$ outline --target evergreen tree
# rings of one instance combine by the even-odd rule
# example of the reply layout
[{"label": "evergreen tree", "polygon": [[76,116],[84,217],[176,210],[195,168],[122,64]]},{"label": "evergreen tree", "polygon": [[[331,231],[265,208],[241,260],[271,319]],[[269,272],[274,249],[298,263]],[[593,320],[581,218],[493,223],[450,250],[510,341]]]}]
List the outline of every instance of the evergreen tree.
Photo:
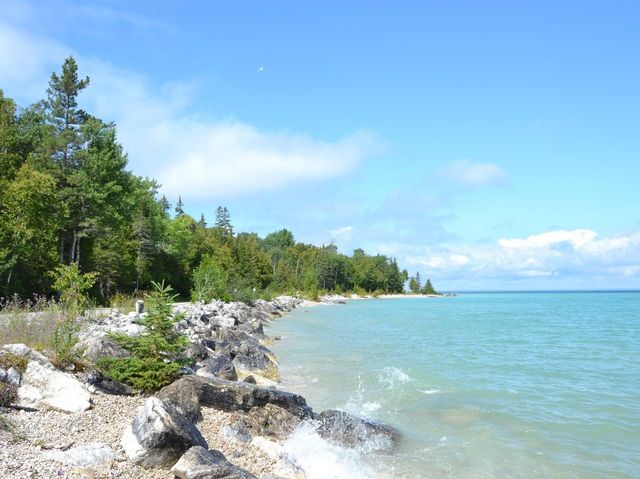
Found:
[{"label": "evergreen tree", "polygon": [[182,319],[180,315],[174,315],[172,311],[172,303],[176,296],[171,294],[172,288],[161,283],[153,283],[155,291],[147,296],[148,310],[147,315],[138,321],[146,329],[138,336],[128,336],[122,333],[115,333],[110,335],[114,341],[132,353],[132,355],[124,358],[106,357],[99,361],[99,366],[109,377],[129,384],[142,391],[153,391],[159,389],[174,380],[180,368],[177,356],[188,343],[187,337],[175,331],[175,324]]},{"label": "evergreen tree", "polygon": [[226,206],[219,206],[216,211],[215,227],[220,237],[224,240],[228,240],[233,237],[233,228],[231,222],[229,210]]},{"label": "evergreen tree", "polygon": [[181,196],[179,196],[178,201],[175,208],[175,212],[177,217],[186,215],[183,209],[183,207],[184,205],[182,201]]},{"label": "evergreen tree", "polygon": [[168,214],[169,211],[171,206],[170,202],[168,200],[165,195],[163,195],[160,201],[160,203],[164,212]]}]

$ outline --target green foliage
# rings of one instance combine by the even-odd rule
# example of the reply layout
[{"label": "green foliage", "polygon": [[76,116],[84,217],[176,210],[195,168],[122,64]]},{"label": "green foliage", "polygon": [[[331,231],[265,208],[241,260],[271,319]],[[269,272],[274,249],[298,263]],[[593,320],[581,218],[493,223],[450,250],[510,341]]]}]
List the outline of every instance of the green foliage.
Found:
[{"label": "green foliage", "polygon": [[58,292],[60,296],[60,301],[65,309],[73,316],[81,313],[89,305],[89,299],[87,294],[95,282],[96,273],[81,273],[77,264],[74,263],[70,265],[60,265],[51,273],[54,280],[53,286]]},{"label": "green foliage", "polygon": [[83,366],[81,358],[83,351],[76,348],[79,340],[78,334],[82,328],[73,314],[64,318],[58,322],[53,335],[51,361],[55,366],[61,369],[76,369]]},{"label": "green foliage", "polygon": [[12,344],[21,343],[40,351],[49,351],[53,349],[52,341],[57,324],[63,316],[62,307],[55,301],[36,296],[35,301],[23,302],[14,299],[8,302],[0,304],[2,319],[0,323],[0,344]]},{"label": "green foliage", "polygon": [[170,383],[175,377],[181,366],[177,359],[178,354],[187,345],[187,338],[175,331],[175,323],[179,321],[182,317],[172,314],[172,302],[176,296],[170,294],[173,289],[169,286],[164,287],[164,282],[159,284],[154,282],[155,291],[146,296],[148,307],[147,315],[139,323],[146,327],[141,335],[132,337],[121,334],[111,334],[112,339],[120,345],[131,352],[131,356],[124,358],[103,358],[98,365],[105,374],[113,379],[127,383],[137,389],[144,391],[154,391]]},{"label": "green foliage", "polygon": [[[350,256],[339,253],[335,245],[317,246],[296,242],[291,231],[282,228],[261,239],[254,233],[235,233],[228,207],[220,205],[215,211],[215,225],[209,228],[203,214],[198,222],[185,212],[182,198],[178,197],[173,218],[169,201],[158,195],[158,184],[153,180],[136,176],[127,170],[128,158],[118,140],[115,125],[95,117],[82,109],[81,95],[89,86],[89,79],[80,77],[78,65],[73,57],[65,59],[60,71],[52,73],[45,99],[29,108],[21,108],[0,91],[0,295],[28,297],[35,293],[46,295],[77,286],[54,284],[56,278],[46,273],[61,265],[77,265],[77,273],[91,271],[96,285],[63,296],[64,308],[78,310],[86,306],[87,294],[107,305],[117,293],[130,295],[151,288],[152,279],[170,281],[179,296],[208,300],[212,298],[252,300],[281,292],[317,296],[324,292],[402,292],[409,275],[400,271],[395,260],[382,255],[370,256],[359,248]],[[59,337],[65,338],[72,324],[59,326]]]},{"label": "green foliage", "polygon": [[229,289],[228,276],[222,267],[217,261],[215,256],[207,254],[203,258],[199,266],[194,270],[193,277],[193,281],[192,300],[201,300],[208,302],[214,299],[219,299],[225,301],[231,301],[232,297]]},{"label": "green foliage", "polygon": [[28,357],[19,355],[12,353],[4,352],[0,354],[0,368],[7,370],[13,368],[20,373],[23,373],[26,369],[28,362]]}]

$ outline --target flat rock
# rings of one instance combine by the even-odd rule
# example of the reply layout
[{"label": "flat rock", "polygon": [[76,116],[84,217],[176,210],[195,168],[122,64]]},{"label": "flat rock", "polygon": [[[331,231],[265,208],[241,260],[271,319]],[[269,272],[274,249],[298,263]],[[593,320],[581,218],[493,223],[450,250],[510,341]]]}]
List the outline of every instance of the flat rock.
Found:
[{"label": "flat rock", "polygon": [[205,360],[201,363],[202,367],[196,371],[196,375],[207,378],[220,378],[232,381],[238,380],[236,369],[232,361],[228,356],[222,355],[215,355],[217,356],[212,356]]},{"label": "flat rock", "polygon": [[50,451],[46,453],[46,457],[66,465],[82,467],[95,466],[99,466],[106,462],[113,460],[117,458],[116,454],[110,446],[100,443],[90,443],[90,444],[74,447],[65,451]]},{"label": "flat rock", "polygon": [[171,469],[176,478],[183,479],[257,479],[254,475],[245,470],[235,466],[226,460],[225,456],[221,452],[213,450],[210,451],[203,447],[196,446],[189,449]]},{"label": "flat rock", "polygon": [[155,396],[179,404],[184,403],[194,405],[208,406],[220,410],[229,412],[241,410],[246,412],[256,407],[260,407],[270,404],[280,407],[300,419],[311,418],[313,414],[311,408],[306,404],[306,400],[301,396],[277,389],[264,388],[245,382],[233,382],[218,378],[212,379],[195,376],[187,376],[180,379],[160,390]]},{"label": "flat rock", "polygon": [[172,406],[155,397],[149,397],[139,410],[131,425],[125,432],[121,440],[121,444],[128,458],[133,462],[144,467],[168,467],[174,464],[186,450],[194,446],[208,447],[207,443],[198,430],[193,424]]}]

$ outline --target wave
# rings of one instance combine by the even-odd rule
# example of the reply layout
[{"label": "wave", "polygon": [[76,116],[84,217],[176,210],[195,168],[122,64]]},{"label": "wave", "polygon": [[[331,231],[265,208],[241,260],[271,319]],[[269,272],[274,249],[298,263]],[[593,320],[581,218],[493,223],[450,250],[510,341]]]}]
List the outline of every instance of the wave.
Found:
[{"label": "wave", "polygon": [[426,390],[421,390],[420,392],[426,395],[431,395],[438,394],[442,391],[439,389],[424,389]]},{"label": "wave", "polygon": [[379,383],[383,385],[388,389],[394,389],[398,384],[409,383],[412,379],[409,375],[400,368],[396,367],[385,367],[382,371],[378,378]]}]

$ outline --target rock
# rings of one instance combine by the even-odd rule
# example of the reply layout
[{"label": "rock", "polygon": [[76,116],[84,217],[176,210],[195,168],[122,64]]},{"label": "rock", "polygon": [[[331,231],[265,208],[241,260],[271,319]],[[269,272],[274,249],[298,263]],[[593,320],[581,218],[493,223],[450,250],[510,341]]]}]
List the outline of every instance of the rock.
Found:
[{"label": "rock", "polygon": [[213,356],[203,361],[201,368],[197,370],[196,375],[208,378],[216,378],[216,377],[232,381],[236,381],[238,378],[235,367],[232,361],[229,357],[222,355],[218,356]]},{"label": "rock", "polygon": [[[81,383],[72,375],[59,371],[50,363],[46,357],[22,344],[3,346],[3,351],[12,353],[29,359],[25,370],[21,377],[15,372],[13,381],[19,383],[17,406],[34,409],[50,409],[72,413],[84,411],[90,408],[90,394],[83,388]],[[12,372],[10,367],[8,375]]]},{"label": "rock", "polygon": [[6,379],[3,381],[16,387],[20,387],[21,378],[20,373],[15,369],[16,368],[10,367],[6,373]]},{"label": "rock", "polygon": [[247,413],[247,418],[249,425],[255,432],[258,435],[274,437],[280,440],[286,439],[301,423],[301,418],[282,408],[271,404],[267,404],[261,407],[253,408]]},{"label": "rock", "polygon": [[229,426],[224,426],[220,429],[218,433],[218,437],[223,440],[232,442],[237,443],[250,443],[252,439],[252,436],[246,424],[242,421],[237,421]]},{"label": "rock", "polygon": [[282,445],[263,437],[259,436],[254,438],[251,442],[252,445],[258,448],[268,456],[276,463],[273,466],[273,472],[278,475],[275,477],[300,478],[305,478],[306,476],[305,472],[289,458]]},{"label": "rock", "polygon": [[51,451],[46,453],[46,457],[66,465],[82,467],[91,466],[98,466],[106,462],[116,459],[116,455],[112,448],[107,445],[100,443],[92,443],[85,445],[71,448],[65,451]]},{"label": "rock", "polygon": [[82,343],[85,348],[84,357],[93,363],[104,357],[111,357],[122,358],[130,356],[130,352],[120,346],[105,335],[103,336],[94,336],[87,339]]},{"label": "rock", "polygon": [[343,411],[331,410],[321,412],[319,416],[320,425],[317,430],[320,436],[329,441],[347,447],[363,447],[372,450],[389,449],[396,443],[399,437],[399,432],[391,427],[365,419],[359,418]]},{"label": "rock", "polygon": [[246,382],[252,384],[257,384],[255,377],[251,375],[249,375],[243,379],[243,382]]},{"label": "rock", "polygon": [[174,466],[171,470],[176,478],[185,479],[256,479],[256,477],[247,471],[231,464],[221,452],[213,450],[209,451],[203,447],[196,446],[189,449]]},{"label": "rock", "polygon": [[279,380],[278,364],[271,352],[254,341],[244,341],[237,347],[231,350],[231,354],[233,358],[233,363],[239,376],[256,375],[263,376],[271,380],[275,381]]},{"label": "rock", "polygon": [[198,430],[190,421],[172,406],[155,397],[149,397],[139,410],[131,425],[125,432],[121,440],[121,444],[128,458],[133,462],[144,467],[165,467],[173,465],[185,451],[194,446],[208,447],[207,443]]},{"label": "rock", "polygon": [[8,374],[6,370],[0,367],[0,382],[7,382],[7,380]]},{"label": "rock", "polygon": [[249,411],[255,407],[260,407],[270,404],[281,408],[302,419],[312,417],[312,411],[302,396],[279,390],[263,388],[244,382],[233,382],[217,378],[213,379],[204,378],[197,376],[187,376],[180,379],[160,390],[156,396],[164,400],[169,400],[178,404],[182,403],[202,405],[229,412],[238,410]]},{"label": "rock", "polygon": [[143,313],[144,311],[144,301],[142,300],[136,300],[135,305],[135,311],[136,315],[139,315]]},{"label": "rock", "polygon": [[125,384],[109,378],[96,371],[90,371],[86,376],[86,382],[97,390],[98,390],[104,393],[116,395],[132,395],[136,393],[133,388]]},{"label": "rock", "polygon": [[205,341],[198,341],[192,343],[182,352],[181,357],[195,361],[205,360],[209,356],[209,352]]}]

